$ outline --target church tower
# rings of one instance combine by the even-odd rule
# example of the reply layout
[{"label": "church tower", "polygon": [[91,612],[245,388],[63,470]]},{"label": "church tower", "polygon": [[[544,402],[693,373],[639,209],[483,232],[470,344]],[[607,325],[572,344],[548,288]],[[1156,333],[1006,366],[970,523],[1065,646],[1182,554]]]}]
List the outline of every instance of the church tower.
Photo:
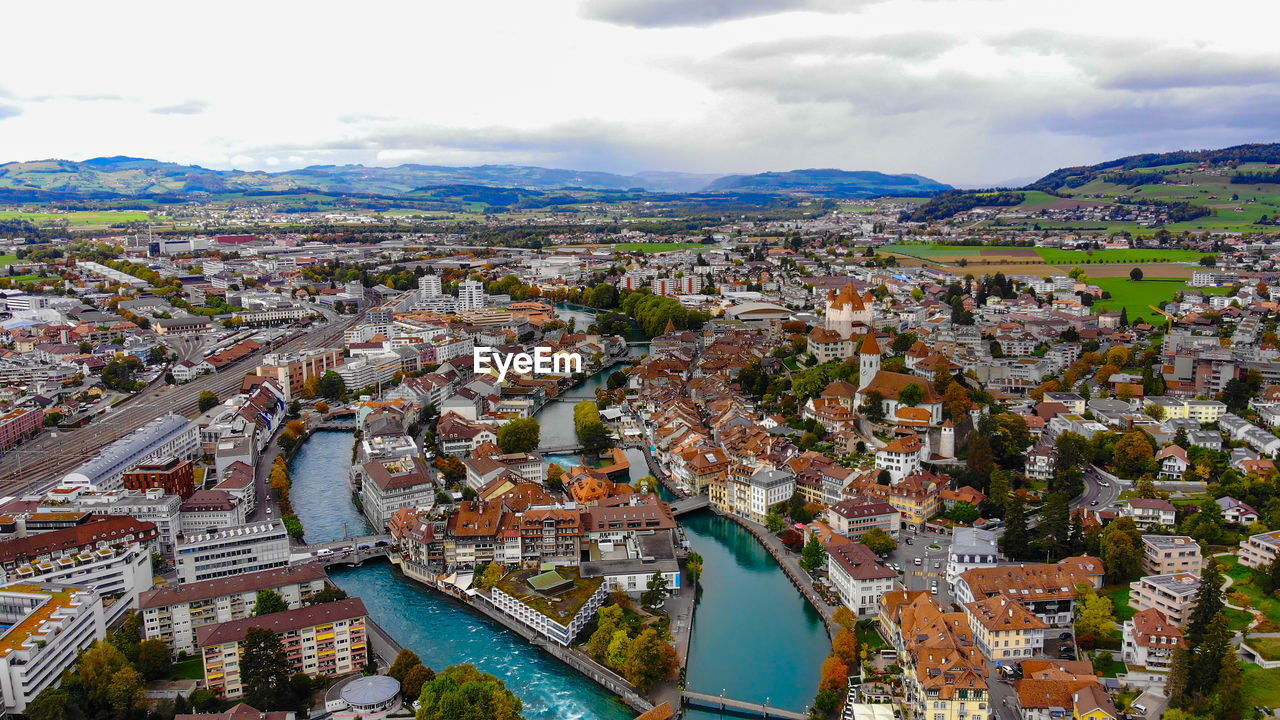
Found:
[{"label": "church tower", "polygon": [[874,334],[869,332],[866,336],[860,348],[859,383],[859,391],[865,389],[872,381],[880,369],[880,358],[882,353]]}]

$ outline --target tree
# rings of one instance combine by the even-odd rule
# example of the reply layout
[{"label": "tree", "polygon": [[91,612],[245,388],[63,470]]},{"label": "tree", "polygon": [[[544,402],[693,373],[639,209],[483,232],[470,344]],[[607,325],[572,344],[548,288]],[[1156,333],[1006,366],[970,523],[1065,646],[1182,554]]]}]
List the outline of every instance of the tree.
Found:
[{"label": "tree", "polygon": [[105,707],[110,703],[108,698],[111,681],[115,674],[128,665],[128,660],[116,646],[108,642],[99,640],[81,654],[77,664],[77,673],[86,696],[95,705]]},{"label": "tree", "polygon": [[107,689],[107,699],[110,707],[114,709],[117,717],[123,718],[128,717],[138,710],[145,708],[145,702],[142,695],[143,689],[143,679],[141,673],[131,666],[125,666],[113,675]]},{"label": "tree", "polygon": [[849,672],[848,665],[833,653],[823,662],[819,689],[839,693],[845,688]]},{"label": "tree", "polygon": [[598,661],[603,662],[607,661],[608,651],[614,635],[622,627],[624,616],[624,610],[617,605],[608,605],[600,607],[597,613],[597,628],[589,638],[586,644],[586,650],[589,655]]},{"label": "tree", "polygon": [[803,569],[811,575],[825,564],[827,553],[816,533],[812,533],[805,545],[802,551],[800,564]]},{"label": "tree", "polygon": [[142,672],[148,681],[167,678],[172,668],[172,657],[171,648],[162,640],[153,638],[141,641],[139,648],[138,667]]},{"label": "tree", "polygon": [[348,595],[345,591],[338,587],[333,585],[326,585],[323,589],[309,596],[304,600],[304,604],[309,606],[316,605],[347,599]]},{"label": "tree", "polygon": [[388,672],[389,676],[403,683],[403,681],[409,671],[414,667],[422,664],[419,656],[413,651],[406,648],[399,651],[391,667]]},{"label": "tree", "polygon": [[1014,494],[1006,505],[1005,512],[1005,533],[1001,539],[1002,547],[1005,553],[1012,558],[1025,557],[1030,541],[1030,537],[1026,521],[1026,512],[1025,503],[1020,496]]},{"label": "tree", "polygon": [[1192,691],[1206,696],[1217,686],[1226,655],[1236,653],[1232,643],[1233,633],[1229,626],[1229,622],[1225,614],[1219,612],[1211,619],[1204,632],[1200,642],[1190,644],[1194,650],[1192,668],[1188,683]]},{"label": "tree", "polygon": [[833,640],[833,654],[838,657],[849,667],[856,667],[859,662],[859,643],[856,633],[842,626],[837,632]]},{"label": "tree", "polygon": [[1054,560],[1064,557],[1069,550],[1070,536],[1070,514],[1069,499],[1065,491],[1057,490],[1050,494],[1041,514],[1042,518],[1037,530],[1039,531],[1041,547],[1047,550]]},{"label": "tree", "polygon": [[1238,655],[1233,650],[1229,650],[1222,658],[1217,683],[1214,692],[1213,704],[1214,708],[1214,717],[1220,720],[1239,720],[1242,716],[1242,710],[1245,706],[1243,700],[1243,691],[1242,670]]},{"label": "tree", "polygon": [[84,715],[74,702],[72,697],[66,690],[51,685],[42,690],[26,707],[24,713],[28,720],[80,720]]},{"label": "tree", "polygon": [[959,422],[965,418],[973,404],[968,392],[960,383],[951,382],[943,394],[943,403],[945,414],[955,422]]},{"label": "tree", "polygon": [[1103,529],[1100,544],[1100,555],[1110,580],[1117,583],[1128,582],[1136,578],[1140,569],[1143,555],[1142,534],[1131,517],[1118,517]]},{"label": "tree", "polygon": [[1201,571],[1200,580],[1193,602],[1191,613],[1188,619],[1185,635],[1192,647],[1196,647],[1204,640],[1212,622],[1225,605],[1221,587],[1224,582],[1216,560],[1207,558]]},{"label": "tree", "polygon": [[250,627],[246,632],[240,664],[242,683],[244,690],[244,702],[261,711],[290,709],[292,699],[289,686],[290,678],[289,673],[290,665],[278,636],[269,629]]},{"label": "tree", "polygon": [[877,554],[881,554],[890,552],[897,548],[897,543],[891,535],[879,528],[872,528],[863,534],[859,541]]},{"label": "tree", "polygon": [[477,584],[482,589],[490,589],[496,586],[501,580],[505,573],[505,567],[500,563],[490,562]]},{"label": "tree", "polygon": [[845,606],[842,605],[838,607],[833,615],[833,621],[838,625],[844,628],[852,630],[857,625],[857,616]]},{"label": "tree", "polygon": [[428,667],[420,663],[412,667],[405,676],[401,683],[402,694],[406,697],[415,700],[420,696],[423,686],[435,677],[435,673]]},{"label": "tree", "polygon": [[641,601],[644,606],[648,608],[657,608],[662,606],[669,592],[668,582],[665,576],[662,572],[655,572],[651,577],[648,582],[645,590],[641,597]]},{"label": "tree", "polygon": [[274,590],[268,588],[259,591],[256,596],[256,600],[253,611],[253,616],[260,616],[274,613],[287,611],[289,609],[288,605],[281,595]]},{"label": "tree", "polygon": [[345,382],[341,376],[333,370],[329,370],[324,373],[319,382],[318,391],[319,395],[330,400],[340,400],[346,393]]},{"label": "tree", "polygon": [[992,471],[995,467],[992,446],[986,435],[974,433],[974,437],[970,442],[966,468],[971,476],[984,484],[988,481]]},{"label": "tree", "polygon": [[557,464],[553,463],[548,467],[547,480],[549,486],[554,489],[563,489],[563,477],[565,472],[564,468]]},{"label": "tree", "polygon": [[918,384],[913,382],[908,384],[898,392],[898,403],[909,407],[914,407],[920,404],[924,398],[924,389]]},{"label": "tree", "polygon": [[686,569],[688,572],[691,584],[696,587],[700,578],[703,568],[704,559],[698,552],[690,552],[686,558]]},{"label": "tree", "polygon": [[[436,461],[436,466],[440,471],[447,485],[454,485],[461,481],[466,475],[466,467],[458,457],[451,455],[440,455]],[[560,473],[563,474],[563,468]],[[559,467],[555,465],[551,467]]]},{"label": "tree", "polygon": [[526,453],[537,449],[540,441],[540,425],[537,419],[530,417],[510,420],[499,427],[497,435],[498,444],[505,453]]},{"label": "tree", "polygon": [[660,481],[652,475],[646,475],[632,483],[635,492],[644,495],[651,494],[655,494],[659,492]]},{"label": "tree", "polygon": [[951,510],[947,512],[947,517],[958,524],[967,525],[972,523],[980,517],[980,513],[978,508],[970,503],[962,501],[958,501]]},{"label": "tree", "polygon": [[316,397],[320,394],[319,384],[320,380],[319,376],[311,375],[303,383],[301,394],[302,399],[312,399]]},{"label": "tree", "polygon": [[865,395],[865,400],[859,411],[865,415],[871,421],[877,423],[883,422],[885,418],[884,401],[883,395],[877,390],[869,390]]},{"label": "tree", "polygon": [[622,674],[630,683],[643,692],[647,691],[659,680],[674,677],[679,665],[678,659],[673,647],[659,638],[654,628],[648,628],[641,632],[629,645],[622,669]]},{"label": "tree", "polygon": [[1142,474],[1155,454],[1151,443],[1146,433],[1140,430],[1135,430],[1124,434],[1115,446],[1114,463],[1119,475],[1126,478],[1133,478]]},{"label": "tree", "polygon": [[625,628],[620,628],[615,630],[610,640],[606,653],[607,664],[615,669],[621,669],[624,665],[628,653],[631,640],[629,634]]},{"label": "tree", "polygon": [[218,396],[210,390],[204,390],[199,394],[198,401],[198,407],[201,412],[205,412],[219,404]]},{"label": "tree", "polygon": [[424,684],[420,696],[416,720],[522,720],[523,705],[521,699],[508,690],[503,682],[491,674],[483,673],[470,663],[449,667]]},{"label": "tree", "polygon": [[1166,681],[1165,694],[1170,700],[1172,705],[1179,705],[1183,699],[1189,687],[1192,656],[1189,650],[1179,645],[1173,649],[1170,661],[1170,671]]},{"label": "tree", "polygon": [[767,514],[765,525],[767,530],[772,533],[779,533],[785,526],[785,520],[778,506],[771,506]]},{"label": "tree", "polygon": [[1144,273],[1141,268],[1135,267],[1130,271],[1129,276],[1132,281],[1142,281]]},{"label": "tree", "polygon": [[1108,637],[1118,627],[1113,612],[1113,603],[1109,597],[1099,595],[1090,583],[1081,583],[1077,588],[1078,601],[1075,627],[1077,636],[1083,646],[1090,647],[1095,646],[1099,641]]}]

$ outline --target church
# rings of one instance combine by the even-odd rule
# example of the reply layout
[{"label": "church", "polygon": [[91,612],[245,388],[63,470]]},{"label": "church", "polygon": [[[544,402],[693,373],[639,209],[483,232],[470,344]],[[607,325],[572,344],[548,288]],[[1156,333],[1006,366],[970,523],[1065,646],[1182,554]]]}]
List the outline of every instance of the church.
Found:
[{"label": "church", "polygon": [[[942,424],[943,402],[932,381],[916,375],[892,372],[879,369],[882,351],[874,334],[870,332],[863,341],[859,350],[859,380],[856,400],[858,408],[865,404],[869,395],[874,392],[880,395],[886,422],[903,427],[926,428]],[[920,400],[914,404],[900,402],[900,393],[910,385],[916,385],[921,389]]]},{"label": "church", "polygon": [[873,297],[869,290],[864,297],[859,295],[850,281],[837,293],[832,289],[828,294],[824,323],[823,327],[816,327],[809,333],[807,349],[821,363],[844,360],[855,355],[861,337],[871,332]]}]

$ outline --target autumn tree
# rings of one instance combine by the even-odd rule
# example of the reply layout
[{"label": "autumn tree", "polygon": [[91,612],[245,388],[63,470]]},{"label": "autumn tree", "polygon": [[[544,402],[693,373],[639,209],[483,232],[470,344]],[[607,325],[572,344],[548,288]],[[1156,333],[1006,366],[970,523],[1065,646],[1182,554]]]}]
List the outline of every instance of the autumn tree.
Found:
[{"label": "autumn tree", "polygon": [[586,644],[586,650],[589,655],[598,661],[603,662],[607,661],[609,647],[613,639],[614,633],[622,628],[624,613],[623,609],[617,605],[612,604],[600,607],[597,612],[597,629],[589,638]]},{"label": "autumn tree", "polygon": [[1092,647],[1115,631],[1117,627],[1112,600],[1108,597],[1099,595],[1090,583],[1080,583],[1077,587],[1077,601],[1075,627],[1077,636],[1082,646]]},{"label": "autumn tree", "polygon": [[674,678],[679,666],[679,662],[674,647],[658,638],[656,629],[648,628],[643,631],[629,644],[622,668],[622,675],[633,685],[644,693],[660,680]]},{"label": "autumn tree", "polygon": [[881,554],[890,552],[897,548],[897,543],[891,535],[879,528],[872,528],[863,534],[859,540],[863,544],[877,554]]},{"label": "autumn tree", "polygon": [[847,628],[841,627],[837,632],[833,640],[833,654],[849,667],[857,667],[858,663],[859,643],[856,633]]},{"label": "autumn tree", "polygon": [[1117,583],[1128,582],[1136,578],[1141,566],[1143,555],[1142,533],[1131,517],[1118,517],[1103,529],[1100,544],[1100,554],[1109,580]]},{"label": "autumn tree", "polygon": [[1151,443],[1146,433],[1140,430],[1134,430],[1124,434],[1116,445],[1113,461],[1119,475],[1126,478],[1133,478],[1143,474],[1155,454]]},{"label": "autumn tree", "polygon": [[401,682],[402,693],[404,697],[412,699],[416,701],[420,695],[423,686],[435,678],[435,673],[428,667],[420,663],[411,668]]},{"label": "autumn tree", "polygon": [[849,672],[849,667],[838,655],[832,654],[824,662],[821,669],[821,677],[819,689],[839,693],[845,688]]},{"label": "autumn tree", "polygon": [[170,647],[163,641],[156,638],[141,641],[139,649],[138,667],[148,681],[160,680],[168,677],[172,668],[172,652]]}]

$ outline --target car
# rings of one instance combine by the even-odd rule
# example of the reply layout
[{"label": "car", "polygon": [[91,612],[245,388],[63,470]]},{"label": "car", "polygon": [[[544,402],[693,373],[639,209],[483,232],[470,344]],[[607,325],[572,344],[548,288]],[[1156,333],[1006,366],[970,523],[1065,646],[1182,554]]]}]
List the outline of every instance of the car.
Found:
[{"label": "car", "polygon": [[937,586],[932,586],[934,587],[931,587],[930,591],[932,595],[936,595],[938,594],[938,590]]},{"label": "car", "polygon": [[914,563],[916,566],[920,566],[923,564],[921,558],[918,557],[914,559]]},{"label": "car", "polygon": [[1067,640],[1071,639],[1072,635],[1070,632],[1062,632],[1059,636],[1059,640]]},{"label": "car", "polygon": [[940,561],[935,561],[933,567],[936,569],[940,569],[941,565]]},{"label": "car", "polygon": [[1098,501],[1097,500],[1093,500],[1090,502],[1090,506],[1096,506],[1098,505]]},{"label": "car", "polygon": [[911,537],[909,537],[905,539],[905,543],[908,545],[913,545],[913,541]]},{"label": "car", "polygon": [[1110,485],[1108,482],[1100,480],[1099,483],[1098,483],[1100,487],[1110,487]]}]

